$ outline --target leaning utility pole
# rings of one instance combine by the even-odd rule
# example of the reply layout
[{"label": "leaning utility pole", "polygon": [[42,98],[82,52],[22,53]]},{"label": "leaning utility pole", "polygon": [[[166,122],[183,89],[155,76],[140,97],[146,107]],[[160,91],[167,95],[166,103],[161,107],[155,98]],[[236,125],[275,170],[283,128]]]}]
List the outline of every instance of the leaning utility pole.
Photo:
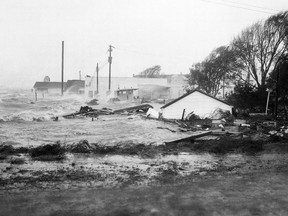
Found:
[{"label": "leaning utility pole", "polygon": [[64,82],[63,84],[64,80],[64,41],[62,41],[62,65],[61,70],[62,74],[61,85],[61,94],[63,97],[64,87]]},{"label": "leaning utility pole", "polygon": [[108,48],[109,54],[108,60],[109,66],[109,93],[111,89],[111,70],[112,58],[111,54],[112,52],[112,48],[116,48],[111,45],[109,45],[109,50]]}]

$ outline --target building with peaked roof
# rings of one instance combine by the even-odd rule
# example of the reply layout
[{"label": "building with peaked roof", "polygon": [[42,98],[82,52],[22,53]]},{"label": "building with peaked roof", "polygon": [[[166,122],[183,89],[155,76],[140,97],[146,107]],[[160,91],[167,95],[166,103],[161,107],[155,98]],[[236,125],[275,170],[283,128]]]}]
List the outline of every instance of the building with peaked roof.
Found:
[{"label": "building with peaked roof", "polygon": [[201,118],[213,118],[213,116],[217,110],[230,111],[228,112],[232,113],[232,106],[221,100],[215,97],[213,97],[201,91],[197,90],[193,90],[193,91],[186,94],[168,103],[161,107],[162,117],[168,119],[181,119],[186,117],[192,112],[197,115]]},{"label": "building with peaked roof", "polygon": [[[49,95],[50,96],[54,96],[61,95],[62,93],[62,83],[60,82],[54,82],[46,81],[48,82],[43,81],[45,82],[36,82],[33,87],[35,93],[35,97],[44,97]],[[63,82],[63,89],[65,94],[83,94],[84,96],[85,81],[83,80],[68,80],[67,82]]]}]

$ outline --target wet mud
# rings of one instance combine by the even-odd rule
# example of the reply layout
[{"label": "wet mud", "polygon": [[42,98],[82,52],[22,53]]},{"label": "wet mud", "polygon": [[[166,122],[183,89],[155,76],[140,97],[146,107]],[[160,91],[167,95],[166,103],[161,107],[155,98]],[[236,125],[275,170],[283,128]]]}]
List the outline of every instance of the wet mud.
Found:
[{"label": "wet mud", "polygon": [[[283,216],[288,212],[287,203],[288,191],[286,185],[288,174],[287,170],[288,154],[272,153],[264,153],[256,155],[232,154],[221,155],[217,154],[196,154],[182,152],[175,155],[159,155],[152,158],[144,158],[138,155],[102,155],[82,153],[68,153],[63,161],[42,161],[34,160],[26,154],[10,155],[0,163],[1,178],[0,183],[0,207],[4,215],[21,215],[171,215],[270,215],[276,212]],[[16,158],[22,158],[24,163],[12,163]]]}]

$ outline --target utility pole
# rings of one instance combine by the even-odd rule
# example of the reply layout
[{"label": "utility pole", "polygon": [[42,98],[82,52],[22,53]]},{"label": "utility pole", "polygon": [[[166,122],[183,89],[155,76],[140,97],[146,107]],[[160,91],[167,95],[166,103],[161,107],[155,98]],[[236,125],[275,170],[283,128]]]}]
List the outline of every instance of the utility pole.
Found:
[{"label": "utility pole", "polygon": [[79,80],[81,80],[81,69],[79,72]]},{"label": "utility pole", "polygon": [[97,84],[96,82],[97,86],[97,95],[99,92],[99,86],[98,88],[99,84],[99,73],[98,75],[99,71],[98,63],[97,62],[96,71],[96,76],[97,76],[96,80]]},{"label": "utility pole", "polygon": [[223,86],[222,84],[223,90],[223,100],[225,97],[225,77],[223,77]]},{"label": "utility pole", "polygon": [[268,107],[269,105],[270,93],[273,91],[269,89],[267,91],[268,93],[266,105],[265,115],[267,116],[268,114]]},{"label": "utility pole", "polygon": [[278,66],[277,70],[276,85],[276,93],[275,98],[276,96],[275,103],[275,117],[277,120],[278,110],[278,105],[279,89],[279,80],[280,70],[280,66]]},{"label": "utility pole", "polygon": [[108,60],[109,66],[109,93],[111,89],[111,70],[112,58],[111,54],[112,52],[112,48],[116,48],[111,45],[109,45],[109,50],[108,48],[109,54]]},{"label": "utility pole", "polygon": [[62,41],[62,65],[61,69],[62,73],[61,86],[61,94],[63,97],[64,87],[64,82],[63,84],[64,80],[64,41]]}]

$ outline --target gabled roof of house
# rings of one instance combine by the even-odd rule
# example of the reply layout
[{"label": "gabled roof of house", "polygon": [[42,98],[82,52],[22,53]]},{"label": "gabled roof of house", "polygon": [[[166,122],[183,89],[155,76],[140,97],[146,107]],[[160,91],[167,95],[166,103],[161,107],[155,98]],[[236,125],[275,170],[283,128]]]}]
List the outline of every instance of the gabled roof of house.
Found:
[{"label": "gabled roof of house", "polygon": [[219,99],[210,95],[208,95],[208,94],[196,89],[192,91],[187,93],[176,99],[168,103],[161,107],[162,108],[160,109],[165,108],[184,98],[189,95],[195,93],[193,92],[198,92],[211,98],[221,102],[227,105],[231,106],[230,104],[226,103],[226,102]]},{"label": "gabled roof of house", "polygon": [[[60,82],[36,82],[33,87],[33,88],[44,89],[58,88],[62,88],[62,83]],[[66,82],[64,82],[63,84],[64,86],[63,85],[64,89],[66,86]]]}]

